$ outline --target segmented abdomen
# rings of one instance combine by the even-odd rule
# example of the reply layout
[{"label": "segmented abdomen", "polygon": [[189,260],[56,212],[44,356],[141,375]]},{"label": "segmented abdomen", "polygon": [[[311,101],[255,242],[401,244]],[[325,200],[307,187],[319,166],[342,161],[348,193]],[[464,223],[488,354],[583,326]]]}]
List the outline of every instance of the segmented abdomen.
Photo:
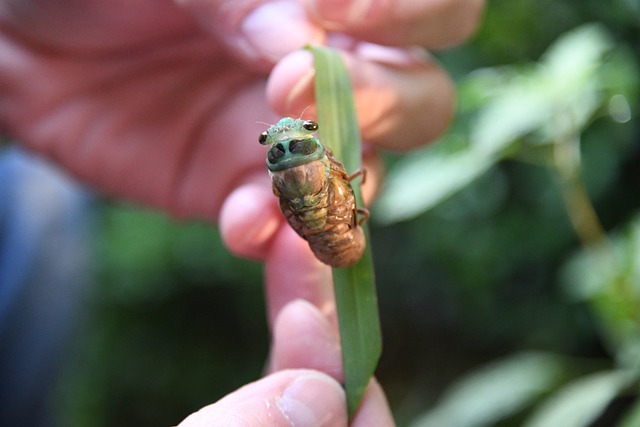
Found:
[{"label": "segmented abdomen", "polygon": [[318,203],[313,206],[306,206],[297,210],[290,202],[281,197],[280,204],[284,214],[291,226],[297,233],[308,241],[310,247],[318,259],[324,263],[336,267],[345,267],[353,264],[361,258],[366,245],[362,227],[358,226],[356,213],[355,198],[346,173],[331,173],[323,192],[326,192],[326,197],[317,197]]},{"label": "segmented abdomen", "polygon": [[324,263],[336,267],[345,267],[354,264],[362,257],[365,247],[365,241],[362,227],[351,227],[344,223],[340,223],[333,227],[328,227],[320,233],[310,233],[303,237],[307,239],[312,250],[317,258]]}]

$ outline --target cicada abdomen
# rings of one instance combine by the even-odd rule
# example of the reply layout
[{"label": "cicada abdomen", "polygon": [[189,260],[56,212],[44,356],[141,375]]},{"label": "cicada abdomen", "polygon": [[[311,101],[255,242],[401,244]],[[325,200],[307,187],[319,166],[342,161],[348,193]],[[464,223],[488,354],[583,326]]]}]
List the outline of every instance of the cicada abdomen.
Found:
[{"label": "cicada abdomen", "polygon": [[318,130],[317,123],[307,120],[284,118],[260,135],[259,142],[264,145],[271,145],[267,155],[267,164],[272,180],[274,194],[279,197],[280,207],[288,222],[299,235],[308,241],[310,247],[317,258],[324,263],[336,267],[345,267],[356,263],[362,256],[366,246],[364,234],[360,224],[368,218],[368,210],[356,207],[354,192],[349,181],[362,174],[361,170],[350,177],[341,163],[333,157],[331,151],[322,145],[312,134]]}]

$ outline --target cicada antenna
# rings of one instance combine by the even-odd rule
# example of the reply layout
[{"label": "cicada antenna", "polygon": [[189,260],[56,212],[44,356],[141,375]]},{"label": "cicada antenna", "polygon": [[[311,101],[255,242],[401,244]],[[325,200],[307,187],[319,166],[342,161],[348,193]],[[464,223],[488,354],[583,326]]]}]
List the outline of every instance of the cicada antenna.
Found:
[{"label": "cicada antenna", "polygon": [[298,119],[300,119],[298,120],[302,119],[302,117],[309,108],[311,108],[311,105],[308,106],[303,110]]}]

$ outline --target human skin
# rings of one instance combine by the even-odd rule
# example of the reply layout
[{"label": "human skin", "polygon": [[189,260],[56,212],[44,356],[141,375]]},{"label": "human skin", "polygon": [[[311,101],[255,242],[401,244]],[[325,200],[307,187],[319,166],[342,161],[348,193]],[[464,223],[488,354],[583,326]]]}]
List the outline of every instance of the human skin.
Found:
[{"label": "human skin", "polygon": [[[314,118],[311,56],[298,48],[309,43],[326,43],[340,49],[353,79],[360,128],[367,145],[363,159],[369,171],[364,197],[371,200],[382,169],[374,151],[378,148],[404,150],[420,146],[444,132],[455,107],[452,84],[444,71],[423,51],[460,43],[475,30],[483,5],[483,0],[398,0],[394,1],[276,0],[165,0],[0,0],[0,128],[30,149],[62,165],[69,172],[104,193],[162,209],[182,218],[202,218],[218,223],[227,247],[237,255],[264,260],[269,321],[275,336],[272,371],[303,368],[340,378],[335,310],[330,282],[330,269],[315,260],[307,245],[283,221],[265,169],[265,152],[256,139],[265,126],[257,121],[272,123],[282,116]],[[308,301],[326,321],[333,334],[318,338],[329,350],[312,354],[295,345],[277,347],[277,339],[296,325],[273,326],[286,308],[298,300]],[[388,411],[380,387],[374,384],[362,407]],[[305,319],[313,318],[314,311],[308,308]],[[330,425],[345,425],[344,417]]]}]

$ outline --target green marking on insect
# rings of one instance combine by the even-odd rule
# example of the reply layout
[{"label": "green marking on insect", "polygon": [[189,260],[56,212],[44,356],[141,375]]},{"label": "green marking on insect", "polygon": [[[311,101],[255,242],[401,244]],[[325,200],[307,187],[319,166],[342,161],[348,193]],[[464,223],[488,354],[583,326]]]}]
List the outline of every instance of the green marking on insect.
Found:
[{"label": "green marking on insect", "polygon": [[354,264],[362,257],[366,244],[361,224],[369,215],[368,210],[356,207],[355,198],[350,182],[357,176],[365,176],[364,168],[349,176],[342,164],[332,156],[331,150],[324,146],[314,134],[320,126],[314,121],[285,117],[260,134],[259,140],[260,144],[271,146],[267,153],[267,167],[271,176],[274,195],[279,197],[280,207],[285,217],[294,230],[307,241],[315,256],[324,263],[336,267],[345,267]]}]

